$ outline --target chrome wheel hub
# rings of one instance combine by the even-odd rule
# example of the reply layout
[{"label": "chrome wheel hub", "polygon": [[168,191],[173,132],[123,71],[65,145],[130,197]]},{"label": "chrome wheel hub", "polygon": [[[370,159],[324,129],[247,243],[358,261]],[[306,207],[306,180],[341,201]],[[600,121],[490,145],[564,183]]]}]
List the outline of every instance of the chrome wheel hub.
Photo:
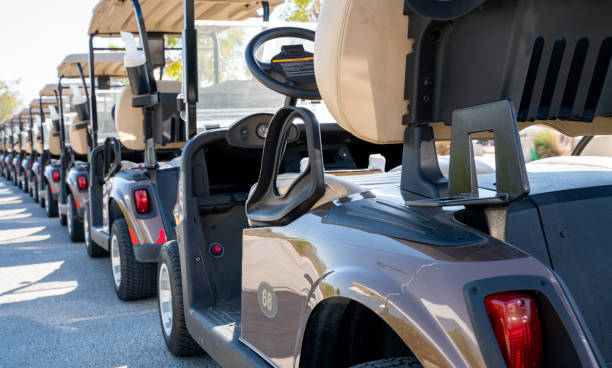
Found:
[{"label": "chrome wheel hub", "polygon": [[161,263],[160,270],[158,281],[158,290],[160,310],[161,321],[165,336],[170,336],[172,329],[172,299],[169,275],[168,269],[165,263]]},{"label": "chrome wheel hub", "polygon": [[116,287],[119,288],[121,283],[121,261],[119,251],[119,247],[117,235],[113,235],[111,241],[111,262],[113,278]]}]

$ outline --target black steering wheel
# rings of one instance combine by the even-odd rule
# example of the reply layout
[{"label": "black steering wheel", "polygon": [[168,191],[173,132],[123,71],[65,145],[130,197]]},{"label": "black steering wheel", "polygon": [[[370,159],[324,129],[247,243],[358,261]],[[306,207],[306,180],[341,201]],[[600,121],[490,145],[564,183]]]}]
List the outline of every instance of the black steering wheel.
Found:
[{"label": "black steering wheel", "polygon": [[265,86],[288,97],[312,100],[321,99],[316,83],[314,68],[314,55],[304,50],[303,45],[293,45],[283,46],[281,53],[272,58],[271,63],[267,63],[257,60],[256,53],[263,44],[271,40],[281,38],[296,38],[311,41],[315,40],[315,32],[307,29],[291,27],[280,27],[270,29],[260,33],[251,40],[247,46],[245,56],[247,66],[255,78]]}]

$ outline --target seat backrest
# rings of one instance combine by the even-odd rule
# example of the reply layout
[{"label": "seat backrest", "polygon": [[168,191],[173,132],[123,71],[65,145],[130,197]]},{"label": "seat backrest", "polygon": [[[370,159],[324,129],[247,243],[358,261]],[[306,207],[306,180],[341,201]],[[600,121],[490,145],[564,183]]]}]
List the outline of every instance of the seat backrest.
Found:
[{"label": "seat backrest", "polygon": [[44,148],[41,139],[41,131],[40,129],[36,129],[34,133],[34,147],[37,153],[39,154],[43,154],[44,150]]},{"label": "seat backrest", "polygon": [[468,8],[460,15],[424,15],[415,10],[421,8],[451,7],[460,2],[444,2],[426,7],[420,0],[335,0],[323,2],[315,42],[315,71],[320,92],[329,110],[340,125],[358,137],[371,142],[383,144],[403,141],[406,124],[433,123],[435,137],[448,139],[453,110],[505,99],[513,100],[521,129],[534,124],[546,124],[570,136],[612,134],[612,76],[609,72],[612,53],[612,36],[607,15],[612,11],[612,3],[592,0],[568,0],[564,1],[532,0],[526,3],[518,0],[489,0],[474,8]]},{"label": "seat backrest", "polygon": [[367,141],[382,143],[402,142],[404,127],[401,123],[401,116],[406,113],[407,104],[404,98],[404,79],[406,55],[411,52],[411,43],[406,36],[408,25],[408,17],[403,15],[404,0],[334,0],[325,2],[319,19],[315,43],[315,68],[318,87],[328,109],[340,125],[354,135]]},{"label": "seat backrest", "polygon": [[50,130],[49,135],[47,138],[48,142],[49,151],[52,155],[57,156],[61,155],[61,149],[60,132],[56,129],[54,128]]},{"label": "seat backrest", "polygon": [[75,153],[81,155],[86,155],[89,153],[88,136],[89,136],[88,129],[88,121],[83,122],[75,118],[70,127],[69,135],[71,146]]},{"label": "seat backrest", "polygon": [[[115,114],[115,123],[119,139],[123,146],[131,150],[140,151],[145,150],[145,140],[143,120],[143,109],[139,107],[133,107],[132,104],[133,95],[130,86],[124,88],[116,107]],[[180,93],[181,89],[181,83],[177,81],[157,81],[157,87],[159,92]]]}]

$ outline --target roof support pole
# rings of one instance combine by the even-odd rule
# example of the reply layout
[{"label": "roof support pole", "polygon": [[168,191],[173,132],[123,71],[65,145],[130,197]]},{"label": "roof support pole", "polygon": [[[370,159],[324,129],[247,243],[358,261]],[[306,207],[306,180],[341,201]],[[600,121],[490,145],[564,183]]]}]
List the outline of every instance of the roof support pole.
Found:
[{"label": "roof support pole", "polygon": [[197,133],[197,124],[196,105],[198,101],[198,84],[197,61],[197,34],[194,23],[195,15],[195,11],[194,0],[183,0],[184,10],[184,28],[182,36],[183,40],[183,93],[185,97],[186,115],[187,137],[192,139]]},{"label": "roof support pole", "polygon": [[95,33],[89,36],[89,74],[91,90],[91,97],[89,100],[90,111],[91,133],[92,149],[97,146],[98,136],[98,122],[97,109],[96,94],[94,86],[95,86],[95,57],[94,53],[93,40],[97,33]]}]

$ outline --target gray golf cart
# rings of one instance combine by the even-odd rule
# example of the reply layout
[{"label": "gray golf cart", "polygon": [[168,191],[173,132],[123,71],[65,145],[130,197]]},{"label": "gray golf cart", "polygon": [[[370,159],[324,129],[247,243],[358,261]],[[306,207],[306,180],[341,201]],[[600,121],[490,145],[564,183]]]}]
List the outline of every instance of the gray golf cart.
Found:
[{"label": "gray golf cart", "polygon": [[[160,253],[159,288],[162,330],[171,351],[194,353],[199,346],[224,367],[606,367],[612,365],[611,318],[608,311],[612,305],[609,234],[612,174],[611,170],[556,171],[527,171],[518,130],[541,123],[573,136],[611,134],[612,42],[609,20],[612,3],[599,1],[529,1],[475,0],[434,2],[411,0],[365,1],[335,0],[324,2],[312,56],[292,47],[270,63],[256,60],[258,48],[276,37],[303,37],[300,32],[283,29],[266,31],[254,38],[245,56],[253,74],[265,85],[294,99],[318,91],[337,122],[354,136],[378,145],[404,144],[402,169],[386,173],[333,176],[325,163],[324,132],[313,113],[290,103],[278,111],[268,126],[257,184],[241,203],[237,191],[212,191],[207,133],[192,138],[183,150],[177,209],[177,241],[165,244]],[[282,175],[293,119],[303,120],[308,166],[300,175]],[[473,156],[472,139],[495,139],[496,172],[478,176]],[[439,171],[434,141],[451,140],[448,180]],[[193,1],[185,0],[185,33],[192,32]],[[304,88],[295,81],[308,75],[318,83]],[[186,79],[187,88],[197,92],[197,78]],[[234,172],[246,171],[244,159],[232,166]],[[300,70],[295,77],[286,72]]]},{"label": "gray golf cart", "polygon": [[33,197],[35,201],[40,203],[41,207],[45,208],[44,198],[40,195],[43,190],[44,176],[44,165],[50,160],[50,156],[47,143],[50,122],[46,124],[47,120],[50,119],[50,112],[48,106],[57,106],[57,100],[53,97],[43,97],[39,96],[39,98],[32,100],[29,106],[34,118],[33,127],[33,147],[35,159],[32,164],[32,173],[31,184],[33,192]]},{"label": "gray golf cart", "polygon": [[[89,178],[89,168],[88,157],[91,150],[96,146],[93,142],[90,126],[90,104],[86,80],[89,76],[89,54],[73,54],[65,57],[58,67],[58,76],[60,80],[67,79],[80,79],[84,95],[71,99],[71,107],[77,112],[77,116],[71,125],[69,130],[70,146],[66,146],[63,165],[60,165],[60,177],[65,178],[65,185],[60,186],[59,203],[60,216],[65,217],[68,232],[72,242],[79,242],[85,240],[83,222],[86,204],[89,200],[88,188]],[[122,86],[116,83],[111,85],[111,78],[125,78],[126,74],[123,65],[123,53],[114,52],[97,54],[95,61],[96,78],[94,78],[95,87],[90,93],[96,93],[98,89],[106,91]],[[101,95],[95,113],[105,116],[110,114],[107,101]],[[103,118],[102,122],[104,128],[110,122]]]},{"label": "gray golf cart", "polygon": [[69,112],[69,106],[64,103],[67,102],[60,98],[60,89],[63,96],[71,96],[71,91],[68,85],[60,86],[57,84],[48,84],[43,87],[39,93],[40,98],[51,97],[56,100],[56,105],[46,105],[50,112],[47,124],[48,135],[45,138],[45,143],[49,154],[43,156],[42,181],[40,188],[40,197],[45,200],[40,205],[44,204],[45,211],[48,217],[57,217],[59,213],[58,208],[58,202],[62,180],[61,179],[61,161],[64,150],[64,145],[67,143],[64,131],[64,126],[67,125],[63,120],[68,120],[68,124],[71,122],[75,114],[64,114],[64,109]]},{"label": "gray golf cart", "polygon": [[[108,137],[103,146],[93,150],[90,159],[91,174],[89,216],[86,220],[86,235],[89,231],[88,253],[94,257],[111,253],[111,265],[115,291],[121,300],[131,300],[154,296],[156,289],[156,266],[160,246],[168,240],[176,238],[172,211],[176,202],[180,153],[188,135],[177,109],[177,98],[181,91],[181,83],[174,81],[155,79],[153,70],[159,68],[159,75],[163,75],[167,38],[180,36],[181,1],[145,1],[142,8],[137,0],[130,3],[101,1],[95,8],[89,31],[90,37],[116,37],[120,31],[139,35],[145,59],[144,68],[140,76],[146,80],[143,91],[139,80],[133,80],[123,92],[115,110],[115,121],[118,138]],[[242,19],[254,14],[255,8],[246,8],[259,2],[241,1],[220,7],[213,1],[201,1],[200,13],[204,19],[230,20]],[[151,29],[144,28],[147,19],[153,19]],[[95,55],[90,41],[90,56]]]}]

